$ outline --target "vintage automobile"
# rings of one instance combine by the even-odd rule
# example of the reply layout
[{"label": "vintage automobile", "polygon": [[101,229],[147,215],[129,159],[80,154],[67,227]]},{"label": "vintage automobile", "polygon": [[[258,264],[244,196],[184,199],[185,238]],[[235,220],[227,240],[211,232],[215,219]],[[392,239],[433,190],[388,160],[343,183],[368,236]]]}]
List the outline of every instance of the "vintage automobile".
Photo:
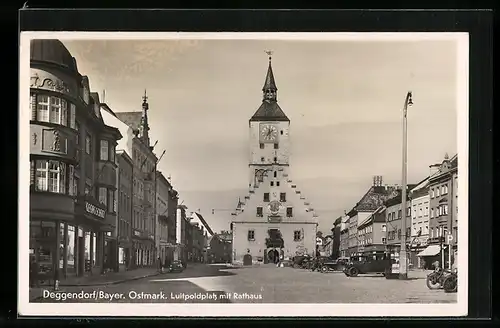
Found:
[{"label": "vintage automobile", "polygon": [[168,268],[168,272],[174,273],[175,272],[180,272],[184,271],[185,267],[185,265],[179,260],[173,260]]},{"label": "vintage automobile", "polygon": [[355,277],[359,274],[377,273],[385,276],[386,271],[391,268],[392,262],[390,255],[384,252],[374,252],[370,253],[365,253],[354,256],[351,257],[349,261],[345,266],[343,271],[346,276],[351,277]]},{"label": "vintage automobile", "polygon": [[326,261],[322,263],[321,262],[321,266],[318,271],[322,272],[322,273],[343,271],[346,265],[349,261],[349,258],[345,257],[341,257],[334,261]]}]

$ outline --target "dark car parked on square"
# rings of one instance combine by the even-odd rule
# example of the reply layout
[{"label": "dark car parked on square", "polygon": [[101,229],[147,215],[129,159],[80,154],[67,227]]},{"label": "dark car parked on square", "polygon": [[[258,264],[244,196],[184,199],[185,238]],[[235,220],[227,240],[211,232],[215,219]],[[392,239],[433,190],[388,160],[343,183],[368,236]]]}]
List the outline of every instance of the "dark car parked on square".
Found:
[{"label": "dark car parked on square", "polygon": [[367,253],[354,256],[351,257],[349,262],[345,266],[343,271],[346,276],[351,277],[355,277],[359,274],[363,274],[376,273],[385,275],[386,271],[390,269],[392,265],[392,261],[390,255],[384,252],[375,252],[371,253]]},{"label": "dark car parked on square", "polygon": [[168,271],[171,272],[180,272],[184,271],[185,267],[181,261],[179,260],[173,260],[168,268]]}]

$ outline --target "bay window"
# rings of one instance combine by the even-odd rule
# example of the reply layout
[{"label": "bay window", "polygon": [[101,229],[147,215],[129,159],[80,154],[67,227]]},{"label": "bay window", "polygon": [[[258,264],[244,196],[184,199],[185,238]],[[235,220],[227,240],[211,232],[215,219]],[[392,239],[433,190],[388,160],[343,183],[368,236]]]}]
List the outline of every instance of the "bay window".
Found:
[{"label": "bay window", "polygon": [[107,211],[110,212],[114,212],[114,195],[115,195],[113,190],[109,189],[106,191],[108,192],[107,205]]},{"label": "bay window", "polygon": [[89,154],[91,153],[91,136],[88,134],[86,134],[85,139],[85,151],[88,155]]},{"label": "bay window", "polygon": [[68,180],[69,180],[68,187],[68,191],[69,195],[75,196],[76,195],[75,190],[76,190],[75,186],[74,167],[73,165],[69,165]]},{"label": "bay window", "polygon": [[100,143],[100,160],[102,160],[107,161],[109,158],[109,144],[107,140],[101,140]]},{"label": "bay window", "polygon": [[[42,95],[38,95],[37,98],[36,109],[37,107],[37,113],[36,117],[38,121],[47,122],[68,126],[68,119],[67,115],[68,107],[68,103],[63,99],[58,97],[52,96]],[[70,121],[72,118],[73,113],[70,113]],[[74,109],[74,105],[71,105],[72,109]]]},{"label": "bay window", "polygon": [[51,160],[36,160],[35,169],[36,170],[35,177],[36,182],[35,186],[37,191],[45,191],[57,193],[66,193],[66,164],[62,162]]},{"label": "bay window", "polygon": [[76,106],[74,104],[70,104],[70,117],[69,124],[70,128],[75,129],[76,129]]}]

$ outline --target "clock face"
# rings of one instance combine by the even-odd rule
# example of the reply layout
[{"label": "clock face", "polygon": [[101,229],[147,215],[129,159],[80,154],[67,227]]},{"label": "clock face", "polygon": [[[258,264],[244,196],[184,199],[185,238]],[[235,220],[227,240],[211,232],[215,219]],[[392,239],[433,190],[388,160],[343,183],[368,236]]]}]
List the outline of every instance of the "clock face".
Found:
[{"label": "clock face", "polygon": [[261,141],[268,142],[274,142],[277,140],[278,136],[278,129],[273,125],[262,125],[260,131],[260,133]]}]

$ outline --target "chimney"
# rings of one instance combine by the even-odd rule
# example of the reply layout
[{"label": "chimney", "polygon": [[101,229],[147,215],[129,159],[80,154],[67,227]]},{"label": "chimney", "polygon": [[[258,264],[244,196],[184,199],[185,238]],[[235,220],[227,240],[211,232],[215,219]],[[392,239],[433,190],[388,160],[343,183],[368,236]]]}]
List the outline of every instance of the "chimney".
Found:
[{"label": "chimney", "polygon": [[433,164],[429,166],[430,172],[429,171],[430,176],[432,176],[438,172],[440,168],[440,164]]}]

